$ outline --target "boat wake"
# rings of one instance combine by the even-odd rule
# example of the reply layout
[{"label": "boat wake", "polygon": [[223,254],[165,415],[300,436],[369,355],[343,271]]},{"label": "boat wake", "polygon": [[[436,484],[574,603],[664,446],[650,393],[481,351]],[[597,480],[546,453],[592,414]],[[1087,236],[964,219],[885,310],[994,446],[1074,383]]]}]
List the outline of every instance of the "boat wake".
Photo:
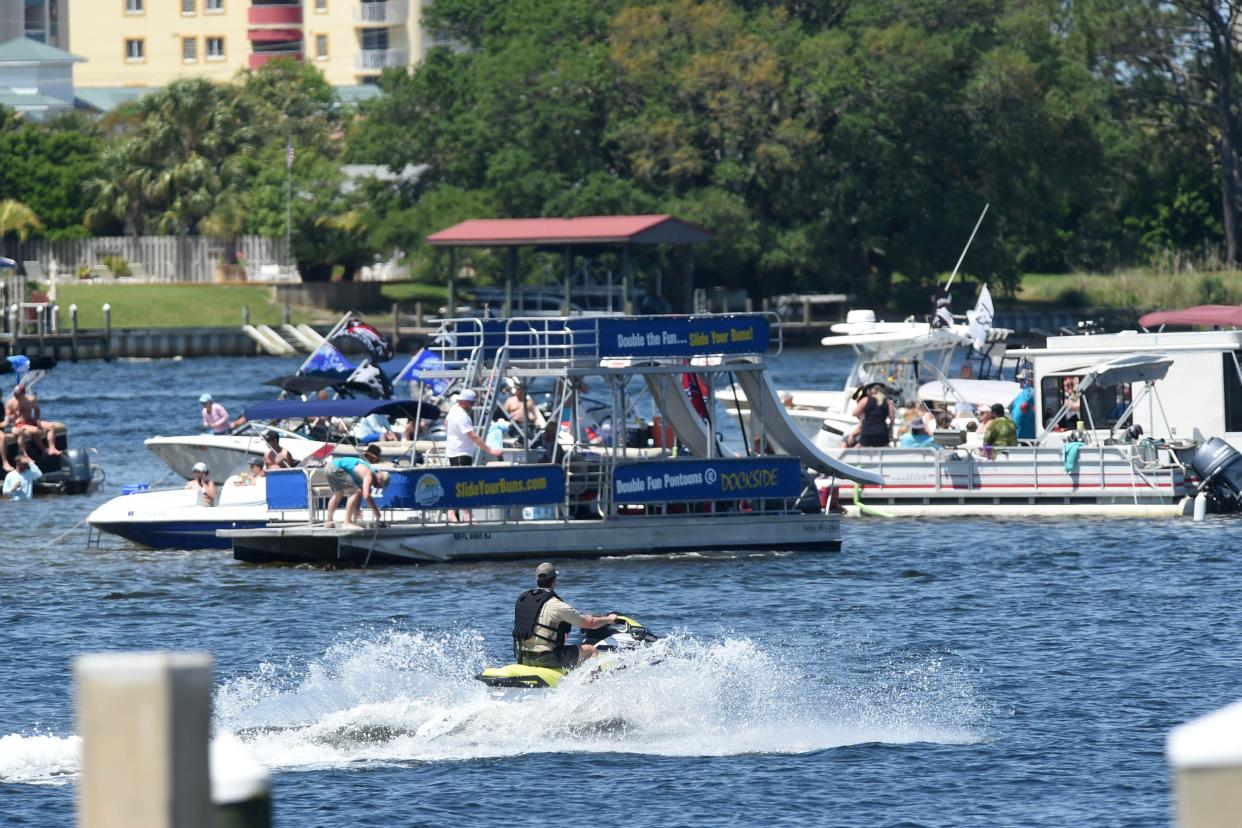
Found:
[{"label": "boat wake", "polygon": [[360,763],[398,763],[464,760],[549,752],[612,752],[668,756],[708,756],[806,753],[861,743],[917,743],[964,744],[981,742],[985,708],[962,669],[943,656],[906,657],[886,668],[817,675],[742,637],[703,641],[687,635],[669,635],[653,645],[612,657],[609,670],[573,672],[554,690],[494,690],[472,679],[487,663],[480,636],[469,632],[437,637],[418,633],[388,632],[374,638],[337,644],[297,677],[271,668],[228,683],[217,693],[217,725],[238,735],[271,769],[314,769]]},{"label": "boat wake", "polygon": [[[262,664],[254,673],[225,681],[215,695],[215,730],[235,733],[271,770],[288,771],[494,758],[534,753],[623,753],[668,756],[711,756],[808,753],[857,744],[970,744],[982,741],[987,709],[961,665],[943,655],[925,653],[884,659],[890,663],[859,669],[831,656],[789,648],[803,659],[798,664],[744,637],[703,640],[675,633],[650,646],[613,657],[608,670],[573,672],[554,690],[493,690],[472,678],[488,663],[481,636],[470,631],[436,635],[391,630],[337,644],[307,665]],[[56,783],[77,772],[79,737],[9,735],[0,739],[0,782]],[[819,655],[831,665],[809,669],[803,661]]]}]

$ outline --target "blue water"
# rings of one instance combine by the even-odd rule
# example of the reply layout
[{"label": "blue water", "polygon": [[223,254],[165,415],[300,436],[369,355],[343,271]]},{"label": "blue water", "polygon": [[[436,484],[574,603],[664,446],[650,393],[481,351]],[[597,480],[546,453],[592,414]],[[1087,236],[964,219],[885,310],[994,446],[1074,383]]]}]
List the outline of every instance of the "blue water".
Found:
[{"label": "blue water", "polygon": [[[561,566],[561,594],[585,611],[625,610],[667,637],[624,670],[518,702],[493,698],[470,676],[506,656],[512,600],[530,581],[534,562],[343,571],[239,565],[222,552],[151,552],[113,541],[88,549],[82,527],[53,542],[125,483],[157,481],[165,472],[140,440],[194,427],[199,393],[210,390],[233,411],[271,395],[261,381],[296,366],[285,359],[61,365],[39,388],[46,415],[71,423],[75,444],[96,446],[110,481],[99,495],[0,505],[0,626],[7,644],[0,689],[0,825],[71,825],[77,763],[71,676],[74,655],[101,650],[206,649],[216,656],[215,727],[237,733],[272,770],[277,824],[315,826],[542,824],[550,819],[611,825],[1164,825],[1171,819],[1163,742],[1170,727],[1242,696],[1238,634],[1242,626],[1232,520],[847,520],[841,553],[665,556],[573,562]],[[775,362],[779,384],[805,388],[839,383],[847,365],[818,351],[794,351]]]}]

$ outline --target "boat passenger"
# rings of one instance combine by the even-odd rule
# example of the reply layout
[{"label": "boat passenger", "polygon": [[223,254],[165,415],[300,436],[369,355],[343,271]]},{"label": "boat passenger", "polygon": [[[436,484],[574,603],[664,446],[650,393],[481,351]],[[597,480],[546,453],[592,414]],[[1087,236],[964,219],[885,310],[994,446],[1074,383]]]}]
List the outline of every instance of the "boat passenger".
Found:
[{"label": "boat passenger", "polygon": [[528,666],[555,669],[571,669],[597,654],[593,644],[568,645],[565,638],[574,626],[584,629],[596,629],[616,621],[616,613],[600,616],[584,615],[562,600],[555,592],[558,573],[552,563],[540,563],[536,570],[536,587],[521,594],[516,602],[513,635],[519,663]]},{"label": "boat passenger", "polygon": [[205,393],[200,396],[199,401],[202,407],[202,419],[204,428],[216,434],[227,434],[230,430],[230,421],[228,412],[223,406],[215,402],[210,393]]},{"label": "boat passenger", "polygon": [[513,392],[504,402],[503,409],[511,424],[510,429],[512,436],[521,438],[524,445],[530,442],[534,433],[545,426],[545,418],[533,400],[527,395],[525,387],[516,379],[512,382]]},{"label": "boat passenger", "polygon": [[465,389],[459,396],[456,404],[450,410],[446,418],[446,436],[445,453],[449,466],[473,466],[474,451],[471,444],[490,455],[498,458],[503,456],[503,451],[488,446],[475,430],[472,417],[473,408],[477,398],[476,393],[471,389]]},{"label": "boat passenger", "polygon": [[857,444],[864,447],[888,447],[891,441],[891,425],[896,419],[896,413],[893,404],[885,394],[882,383],[872,383],[854,408],[852,414],[861,421],[857,437]]},{"label": "boat passenger", "polygon": [[381,460],[381,451],[378,445],[372,443],[365,451],[363,457],[334,457],[328,466],[327,478],[331,493],[326,509],[327,519],[324,527],[332,528],[336,509],[342,498],[347,495],[345,520],[341,524],[343,528],[360,528],[356,522],[363,499],[367,501],[377,521],[382,517],[372,494],[373,486],[380,488],[387,486],[389,479],[388,472],[376,470],[373,465]]},{"label": "boat passenger", "polygon": [[186,488],[196,490],[196,505],[210,507],[215,506],[218,501],[218,492],[216,483],[209,476],[209,469],[206,463],[200,461],[195,464],[192,469],[194,477],[186,483]]},{"label": "boat passenger", "polygon": [[983,439],[983,445],[993,447],[1018,446],[1016,427],[1013,421],[1008,418],[1005,406],[995,402],[990,409],[990,418],[986,424]]},{"label": "boat passenger", "polygon": [[264,438],[268,447],[263,458],[261,469],[270,469],[292,468],[297,464],[288,450],[281,447],[279,434],[271,431],[265,433]]},{"label": "boat passenger", "polygon": [[899,448],[927,448],[939,450],[943,447],[935,442],[933,437],[928,433],[924,419],[917,417],[910,422],[910,431],[899,440]]},{"label": "boat passenger", "polygon": [[47,455],[58,455],[62,453],[55,446],[55,429],[54,424],[40,419],[40,414],[37,404],[28,394],[24,382],[15,386],[12,397],[5,404],[5,422],[12,425],[13,434],[17,442],[19,453],[28,455],[27,446],[27,439],[32,438],[36,440],[41,436],[45,438],[46,446],[44,450]]},{"label": "boat passenger", "polygon": [[4,478],[2,492],[6,496],[15,501],[30,501],[33,497],[34,485],[42,476],[42,472],[29,456],[21,454],[15,458],[14,467]]},{"label": "boat passenger", "polygon": [[246,484],[253,484],[253,482],[266,477],[266,468],[263,462],[256,459],[252,459],[249,464],[250,468],[249,477]]},{"label": "boat passenger", "polygon": [[1035,419],[1034,415],[1035,395],[1027,372],[1021,370],[1017,375],[1017,381],[1021,384],[1021,389],[1009,406],[1010,416],[1015,425],[1018,439],[1035,439]]}]

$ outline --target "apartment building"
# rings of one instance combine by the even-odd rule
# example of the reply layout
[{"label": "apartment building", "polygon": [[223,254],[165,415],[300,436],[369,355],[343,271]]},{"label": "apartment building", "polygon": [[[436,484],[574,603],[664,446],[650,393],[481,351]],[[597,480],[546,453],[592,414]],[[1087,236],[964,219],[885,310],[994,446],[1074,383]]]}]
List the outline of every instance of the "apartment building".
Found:
[{"label": "apartment building", "polygon": [[40,43],[63,49],[67,48],[67,33],[61,29],[61,19],[67,8],[68,0],[0,0],[0,43],[5,43],[16,38],[25,37]]},{"label": "apartment building", "polygon": [[385,68],[411,65],[419,61],[428,46],[421,29],[422,9],[430,0],[75,0],[68,16],[69,38],[75,53],[87,60],[75,70],[78,88],[158,87],[182,77],[204,77],[214,80],[230,79],[241,69],[256,69],[271,60],[287,56],[320,67],[329,83],[342,87],[373,83]]}]

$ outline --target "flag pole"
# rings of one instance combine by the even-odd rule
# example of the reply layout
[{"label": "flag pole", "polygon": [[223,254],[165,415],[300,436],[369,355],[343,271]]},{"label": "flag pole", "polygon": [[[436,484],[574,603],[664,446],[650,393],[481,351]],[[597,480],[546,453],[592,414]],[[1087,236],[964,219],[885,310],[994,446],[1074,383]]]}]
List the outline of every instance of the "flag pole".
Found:
[{"label": "flag pole", "polygon": [[946,293],[951,286],[958,271],[965,257],[990,206],[990,203],[986,203],[959,258],[945,286]]},{"label": "flag pole", "polygon": [[291,134],[287,140],[286,162],[287,174],[286,213],[286,265],[292,265],[291,232],[291,214],[292,168],[294,156],[294,151]]}]

